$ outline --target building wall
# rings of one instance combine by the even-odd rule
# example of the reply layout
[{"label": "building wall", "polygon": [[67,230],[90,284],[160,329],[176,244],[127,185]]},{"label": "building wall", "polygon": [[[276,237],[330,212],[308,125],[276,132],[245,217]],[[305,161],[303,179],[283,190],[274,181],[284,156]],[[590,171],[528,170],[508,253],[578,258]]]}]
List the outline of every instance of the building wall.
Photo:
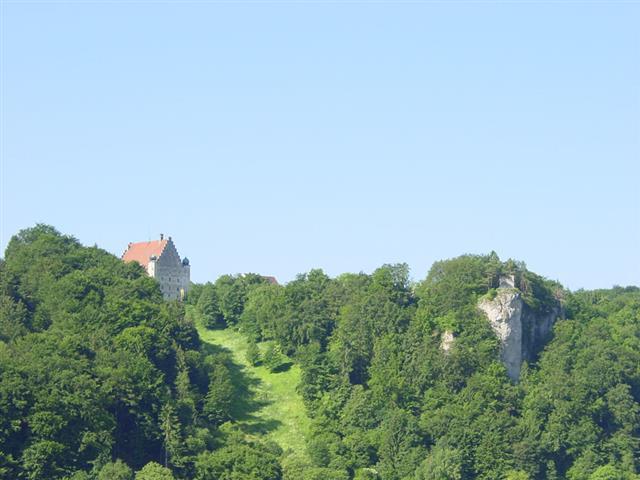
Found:
[{"label": "building wall", "polygon": [[154,262],[154,266],[149,265],[148,270],[149,274],[159,282],[163,296],[167,299],[182,299],[189,289],[190,281],[190,267],[183,265],[176,248],[170,237],[164,250],[158,259]]}]

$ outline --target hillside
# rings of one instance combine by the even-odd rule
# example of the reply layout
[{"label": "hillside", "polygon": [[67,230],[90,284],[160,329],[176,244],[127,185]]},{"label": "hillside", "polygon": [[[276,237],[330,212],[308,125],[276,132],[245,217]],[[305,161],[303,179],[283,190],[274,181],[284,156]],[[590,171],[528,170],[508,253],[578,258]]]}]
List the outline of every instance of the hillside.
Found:
[{"label": "hillside", "polygon": [[[254,401],[253,406],[240,402],[233,411],[233,415],[245,431],[256,434],[264,434],[266,439],[275,441],[286,453],[290,451],[297,456],[306,458],[305,439],[309,429],[309,422],[302,399],[296,390],[301,378],[300,365],[294,364],[284,372],[272,373],[263,364],[255,367],[248,362],[246,354],[248,345],[246,338],[232,328],[211,330],[204,328],[199,321],[197,325],[200,337],[205,344],[224,349],[231,353],[237,372],[234,376],[234,381],[239,388],[247,390],[247,395]],[[261,350],[265,351],[266,345],[260,343]]]},{"label": "hillside", "polygon": [[230,418],[230,403],[244,400],[231,388],[228,354],[211,352],[203,345],[193,324],[185,317],[183,304],[164,301],[159,286],[138,264],[127,264],[102,249],[85,247],[71,236],[63,235],[50,226],[40,225],[14,235],[0,264],[0,480],[122,480],[141,479],[218,479],[222,475],[244,475],[249,478],[281,478],[280,448],[241,434],[234,426],[221,428]]},{"label": "hillside", "polygon": [[[15,234],[0,264],[0,479],[5,480],[504,480],[638,480],[640,465],[640,289],[635,286],[573,292],[528,270],[523,262],[500,260],[497,255],[466,255],[435,263],[421,282],[410,282],[407,265],[384,265],[370,274],[345,274],[332,278],[315,269],[284,285],[273,284],[260,275],[224,275],[212,283],[191,286],[186,304],[164,300],[158,285],[138,264],[127,264],[97,247],[88,247],[44,224]],[[261,353],[265,367],[254,360]]]}]

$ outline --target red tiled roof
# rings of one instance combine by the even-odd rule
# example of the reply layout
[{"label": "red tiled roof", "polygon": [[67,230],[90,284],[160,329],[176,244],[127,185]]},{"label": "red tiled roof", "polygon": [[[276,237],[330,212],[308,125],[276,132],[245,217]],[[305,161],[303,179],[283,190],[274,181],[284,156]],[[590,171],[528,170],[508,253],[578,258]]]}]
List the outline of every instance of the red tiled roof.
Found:
[{"label": "red tiled roof", "polygon": [[168,242],[168,240],[155,240],[155,241],[132,243],[129,244],[128,248],[121,258],[126,262],[136,261],[144,267],[147,267],[150,257],[153,256],[160,257],[164,249]]},{"label": "red tiled roof", "polygon": [[278,285],[277,279],[273,276],[263,276],[264,279],[269,283],[273,285]]}]

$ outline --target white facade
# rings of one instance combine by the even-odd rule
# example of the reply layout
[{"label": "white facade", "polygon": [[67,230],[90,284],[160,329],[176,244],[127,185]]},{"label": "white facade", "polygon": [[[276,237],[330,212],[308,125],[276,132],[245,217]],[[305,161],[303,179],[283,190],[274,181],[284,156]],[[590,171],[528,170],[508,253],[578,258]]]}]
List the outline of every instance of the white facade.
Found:
[{"label": "white facade", "polygon": [[159,257],[151,257],[147,266],[147,270],[148,274],[159,282],[163,296],[167,299],[177,299],[182,300],[189,289],[190,281],[190,266],[186,258],[182,261],[170,236],[167,243]]}]

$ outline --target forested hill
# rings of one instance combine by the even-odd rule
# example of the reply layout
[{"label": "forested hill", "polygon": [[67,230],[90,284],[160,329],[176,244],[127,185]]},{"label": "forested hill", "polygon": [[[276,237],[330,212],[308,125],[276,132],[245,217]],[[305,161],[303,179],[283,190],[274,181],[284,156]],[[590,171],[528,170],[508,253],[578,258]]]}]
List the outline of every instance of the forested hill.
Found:
[{"label": "forested hill", "polygon": [[[236,403],[256,401],[236,381],[242,373],[229,354],[201,343],[192,320],[181,304],[163,301],[158,287],[136,264],[127,264],[97,248],[88,248],[44,225],[20,232],[9,242],[0,271],[0,479],[213,479],[364,480],[518,479],[617,480],[637,479],[640,462],[640,290],[636,287],[572,292],[527,270],[523,263],[501,260],[495,255],[467,255],[434,264],[424,280],[412,285],[406,265],[384,265],[371,274],[345,274],[333,279],[316,269],[283,286],[270,284],[258,275],[223,276],[214,283],[195,285],[188,296],[189,309],[211,329],[234,328],[248,339],[247,362],[269,368],[275,376],[293,363],[302,369],[299,391],[312,424],[303,442],[308,456],[296,459],[258,432],[247,430],[234,413]],[[530,319],[561,312],[550,333],[523,339],[527,354],[516,382],[508,376],[501,354],[501,342],[479,305],[497,300],[507,290],[520,300]],[[513,286],[506,290],[499,288],[503,277],[513,278]],[[540,329],[526,324],[525,337]]]},{"label": "forested hill", "polygon": [[0,478],[8,480],[20,479],[127,480],[147,480],[179,478],[219,479],[221,472],[232,471],[236,460],[247,473],[243,478],[280,478],[279,447],[248,438],[231,426],[220,427],[228,418],[229,403],[237,396],[230,382],[228,354],[207,352],[202,346],[193,323],[185,318],[182,304],[164,301],[158,286],[137,263],[127,264],[101,249],[82,247],[76,240],[44,225],[21,232],[10,240],[0,272]]}]

